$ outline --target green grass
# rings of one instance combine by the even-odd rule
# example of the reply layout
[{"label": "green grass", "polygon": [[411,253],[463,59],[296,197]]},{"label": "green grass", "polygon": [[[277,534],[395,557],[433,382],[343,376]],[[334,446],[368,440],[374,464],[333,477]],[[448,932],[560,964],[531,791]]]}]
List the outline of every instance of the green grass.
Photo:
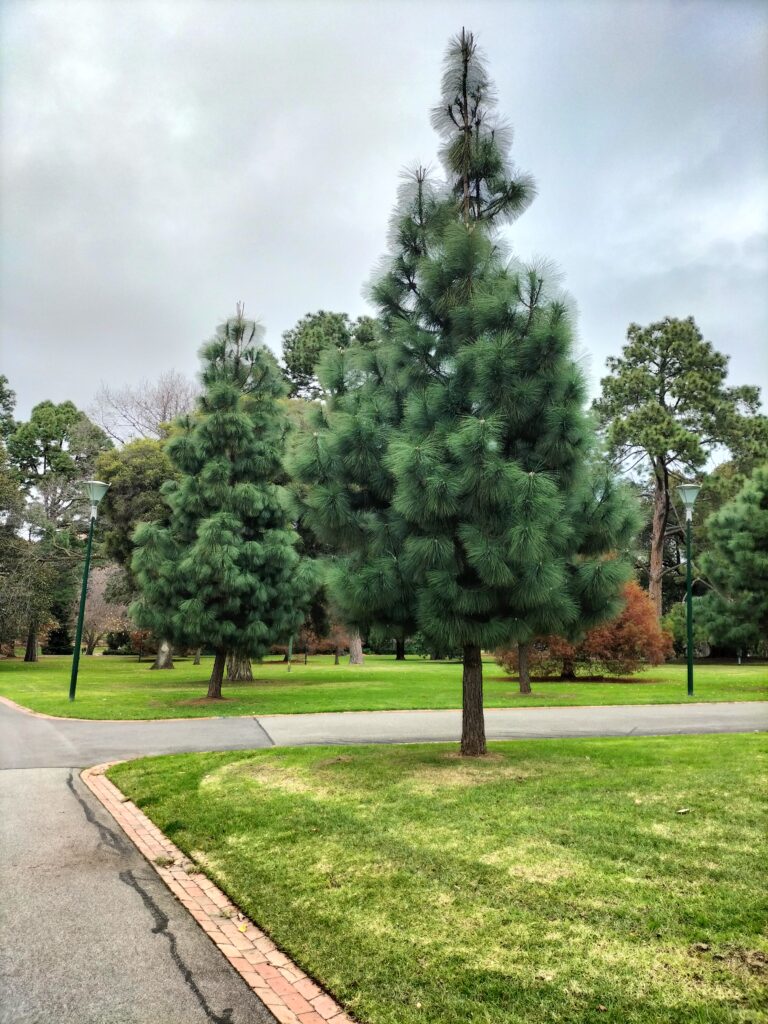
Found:
[{"label": "green grass", "polygon": [[[224,701],[209,702],[205,698],[211,658],[196,667],[189,660],[179,661],[173,671],[151,671],[149,662],[138,663],[135,659],[96,656],[81,658],[76,702],[68,702],[71,658],[51,656],[26,665],[22,660],[0,661],[0,694],[34,710],[63,717],[133,719],[394,709],[457,708],[461,706],[461,666],[457,663],[434,663],[416,658],[397,663],[393,657],[367,656],[364,667],[353,667],[345,662],[335,667],[331,656],[310,658],[309,665],[294,664],[290,675],[280,660],[254,666],[254,683],[224,684]],[[666,665],[643,672],[628,683],[534,683],[532,696],[522,697],[515,679],[505,678],[504,670],[489,658],[484,665],[486,707],[506,707],[669,703],[686,701],[685,665]],[[696,668],[696,701],[768,700],[768,665],[703,665]]]},{"label": "green grass", "polygon": [[119,765],[109,772],[115,782],[285,950],[365,1024],[738,1024],[768,1022],[765,856],[768,739],[754,735],[495,743],[490,758],[463,762],[448,745],[290,749],[153,758]]}]

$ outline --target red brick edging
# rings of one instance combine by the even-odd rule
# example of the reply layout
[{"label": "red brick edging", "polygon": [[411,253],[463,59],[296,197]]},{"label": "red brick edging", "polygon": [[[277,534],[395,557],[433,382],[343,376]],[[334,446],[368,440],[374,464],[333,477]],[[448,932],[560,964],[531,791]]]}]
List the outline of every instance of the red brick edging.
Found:
[{"label": "red brick edging", "polygon": [[352,1020],[337,1003],[276,947],[266,934],[244,916],[222,891],[203,874],[190,875],[183,865],[190,863],[185,856],[104,774],[114,761],[83,770],[81,774],[84,783],[112,816],[178,899],[188,910],[214,943],[281,1024],[353,1024]]}]

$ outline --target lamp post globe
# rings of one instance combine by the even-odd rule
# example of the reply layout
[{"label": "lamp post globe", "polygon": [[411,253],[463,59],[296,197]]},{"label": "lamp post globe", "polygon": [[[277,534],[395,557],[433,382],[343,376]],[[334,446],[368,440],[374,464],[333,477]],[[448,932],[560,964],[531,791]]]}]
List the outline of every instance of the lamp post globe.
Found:
[{"label": "lamp post globe", "polygon": [[108,490],[109,484],[95,480],[85,480],[82,485],[86,496],[90,502],[90,508],[89,525],[78,615],[69,693],[69,700],[74,702],[76,690],[87,592],[87,588],[94,527],[97,516],[98,505]]},{"label": "lamp post globe", "polygon": [[97,507],[109,488],[110,485],[101,481],[93,480],[88,480],[83,482],[83,488],[91,504],[91,518],[95,518]]},{"label": "lamp post globe", "polygon": [[686,518],[686,598],[687,614],[686,618],[687,638],[687,696],[693,696],[694,690],[693,661],[693,619],[692,596],[692,514],[696,498],[700,490],[700,485],[695,483],[686,483],[678,485],[677,491],[685,510]]},{"label": "lamp post globe", "polygon": [[690,521],[692,517],[692,513],[696,498],[701,488],[699,484],[691,483],[677,485],[677,490],[686,512],[686,520]]}]

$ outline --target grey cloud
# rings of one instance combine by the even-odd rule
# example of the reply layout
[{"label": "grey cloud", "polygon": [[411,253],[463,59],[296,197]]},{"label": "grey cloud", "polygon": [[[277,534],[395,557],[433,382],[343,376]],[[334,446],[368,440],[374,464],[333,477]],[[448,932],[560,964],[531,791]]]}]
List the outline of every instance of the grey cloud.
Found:
[{"label": "grey cloud", "polygon": [[22,413],[45,397],[88,404],[100,380],[132,382],[169,368],[195,373],[198,345],[239,300],[266,323],[270,345],[304,313],[320,307],[365,312],[361,289],[382,251],[401,166],[436,160],[437,141],[429,125],[445,42],[464,22],[477,31],[487,50],[503,110],[516,129],[515,160],[538,181],[539,198],[508,234],[515,253],[550,257],[560,265],[580,311],[580,342],[589,349],[594,379],[623,341],[628,322],[692,313],[716,346],[732,355],[733,378],[768,385],[768,372],[755,360],[768,328],[765,248],[768,161],[763,144],[768,118],[768,75],[762,54],[768,33],[768,12],[758,3],[589,2],[457,3],[275,2],[119,2],[115,0],[16,0],[3,11],[0,297],[0,367],[18,391]]}]

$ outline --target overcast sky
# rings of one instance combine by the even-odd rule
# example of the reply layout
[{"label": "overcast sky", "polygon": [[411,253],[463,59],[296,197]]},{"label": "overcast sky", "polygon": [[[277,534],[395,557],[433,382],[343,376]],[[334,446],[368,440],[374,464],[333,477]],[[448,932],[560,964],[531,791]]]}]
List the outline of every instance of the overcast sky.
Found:
[{"label": "overcast sky", "polygon": [[2,147],[0,151],[0,368],[18,393],[20,417],[41,399],[71,400],[87,409],[100,382],[127,384],[172,368],[195,374],[198,348],[239,299],[267,327],[267,342],[279,352],[281,333],[309,310],[369,311],[362,289],[383,249],[401,167],[436,161],[437,141],[429,123],[447,38],[465,25],[478,34],[498,87],[501,110],[515,128],[514,162],[536,178],[539,197],[508,233],[516,254],[556,260],[579,309],[579,345],[590,353],[594,388],[608,355],[620,351],[628,323],[692,314],[714,347],[730,355],[732,383],[768,383],[768,3],[724,0],[720,3],[576,0],[485,3],[287,0],[129,0],[7,0],[2,7]]}]

